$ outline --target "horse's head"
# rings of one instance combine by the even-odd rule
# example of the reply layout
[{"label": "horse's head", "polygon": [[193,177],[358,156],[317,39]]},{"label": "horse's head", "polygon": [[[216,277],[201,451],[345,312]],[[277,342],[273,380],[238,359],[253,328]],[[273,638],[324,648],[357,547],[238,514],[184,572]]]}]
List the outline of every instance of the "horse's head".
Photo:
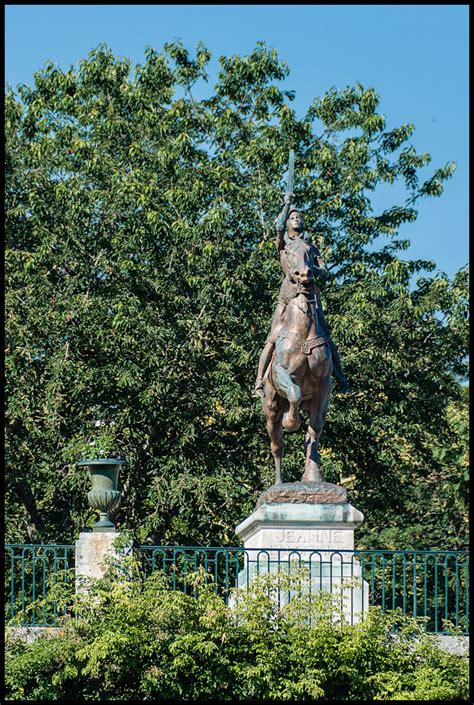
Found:
[{"label": "horse's head", "polygon": [[287,266],[287,273],[290,280],[301,285],[305,288],[310,288],[314,283],[314,276],[313,269],[314,263],[315,249],[313,245],[301,238],[296,238],[285,246],[285,255]]}]

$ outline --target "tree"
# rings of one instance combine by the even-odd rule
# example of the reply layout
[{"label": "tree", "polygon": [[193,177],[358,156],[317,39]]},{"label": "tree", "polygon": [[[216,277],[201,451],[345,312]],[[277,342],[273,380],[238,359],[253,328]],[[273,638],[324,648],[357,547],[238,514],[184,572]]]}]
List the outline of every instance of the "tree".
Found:
[{"label": "tree", "polygon": [[[295,196],[334,276],[321,288],[327,316],[354,392],[345,397],[335,393],[321,444],[327,480],[352,483],[351,500],[367,517],[358,541],[376,546],[383,527],[392,526],[391,543],[428,547],[414,529],[420,516],[411,510],[414,497],[422,496],[428,510],[438,490],[431,477],[445,466],[433,447],[451,448],[455,434],[446,415],[447,404],[459,404],[463,393],[457,379],[466,375],[467,337],[467,269],[450,280],[430,262],[400,259],[409,242],[398,237],[400,226],[416,219],[416,203],[421,198],[440,195],[455,166],[449,163],[421,182],[420,173],[430,160],[412,147],[413,124],[387,130],[375,90],[358,85],[341,90],[332,89],[312,103],[302,120],[291,107],[293,93],[279,87],[290,71],[263,42],[248,56],[221,57],[218,83],[207,99],[194,98],[195,84],[205,81],[210,52],[200,43],[193,58],[181,43],[172,43],[160,53],[148,48],[145,63],[134,68],[103,45],[66,72],[51,64],[35,74],[35,87],[21,86],[6,94],[7,450],[8,539],[69,542],[94,515],[87,507],[85,474],[76,467],[98,418],[116,448],[127,453],[131,465],[123,475],[123,502],[116,515],[119,523],[135,530],[138,540],[158,543],[233,544],[233,528],[250,512],[259,493],[272,482],[273,468],[259,403],[251,395],[258,357],[270,323],[281,276],[274,246],[274,218],[281,206],[282,178],[290,145],[297,153]],[[374,215],[369,196],[382,183],[401,183],[407,190],[407,202]],[[284,479],[299,479],[302,471],[302,437],[288,436]],[[454,537],[452,548],[465,544],[463,517],[449,515]],[[428,515],[430,526],[444,527],[445,517]],[[450,461],[455,482],[465,469]]]}]

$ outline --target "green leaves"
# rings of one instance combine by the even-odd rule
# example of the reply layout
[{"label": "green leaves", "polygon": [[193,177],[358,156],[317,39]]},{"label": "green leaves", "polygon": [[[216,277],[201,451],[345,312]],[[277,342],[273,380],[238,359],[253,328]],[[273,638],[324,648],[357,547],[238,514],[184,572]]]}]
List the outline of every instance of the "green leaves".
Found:
[{"label": "green leaves", "polygon": [[456,167],[456,162],[449,162],[442,169],[437,169],[432,177],[423,183],[419,190],[419,196],[434,196],[438,197],[442,194],[444,189],[443,182],[450,178],[454,174]]},{"label": "green leaves", "polygon": [[[191,589],[197,589],[197,597],[171,590],[159,574],[143,579],[131,569],[126,580],[108,576],[89,585],[89,594],[74,598],[76,618],[66,620],[58,635],[41,638],[30,644],[7,636],[5,670],[7,699],[106,700],[142,699],[149,700],[342,700],[415,700],[438,699],[463,700],[468,698],[468,660],[440,650],[433,636],[424,633],[422,623],[393,613],[383,614],[375,607],[357,626],[337,621],[337,598],[326,593],[308,595],[300,592],[301,574],[289,579],[287,575],[262,576],[250,584],[249,590],[240,590],[238,600],[231,610],[215,592],[209,577],[201,570],[187,576]],[[279,586],[294,590],[293,601],[280,609],[276,598]]]},{"label": "green leaves", "polygon": [[[412,279],[435,264],[401,259],[408,242],[398,238],[400,227],[416,220],[416,200],[423,195],[438,195],[454,171],[450,164],[419,184],[419,171],[429,163],[429,155],[415,153],[412,124],[387,128],[376,90],[360,85],[332,90],[315,100],[302,120],[290,106],[294,95],[281,85],[290,71],[274,51],[260,42],[248,56],[221,57],[217,86],[205,88],[207,98],[195,99],[193,85],[205,81],[210,52],[201,43],[193,53],[176,41],[160,51],[148,48],[142,65],[134,67],[102,45],[66,72],[51,64],[36,73],[34,86],[7,92],[5,103],[6,147],[6,201],[7,441],[9,540],[70,541],[88,518],[85,494],[74,479],[72,454],[92,435],[94,418],[114,422],[114,440],[131,461],[123,476],[124,498],[116,519],[154,543],[234,543],[233,528],[250,512],[257,496],[272,481],[273,469],[262,415],[251,394],[260,351],[268,332],[282,275],[274,244],[274,220],[281,207],[289,147],[296,151],[295,202],[305,210],[305,223],[331,269],[331,281],[320,284],[325,311],[354,392],[346,399],[335,391],[321,445],[329,474],[356,477],[352,500],[367,516],[359,541],[373,541],[376,528],[444,521],[422,513],[435,490],[429,475],[439,467],[431,447],[449,445],[454,435],[445,413],[447,403],[457,403],[460,393],[457,378],[466,374],[467,336],[467,270],[450,281],[441,275]],[[374,211],[369,196],[382,183],[405,187],[407,199],[381,212]],[[288,436],[284,478],[288,481],[302,477],[303,437]],[[466,526],[451,513],[447,522],[462,544]],[[462,481],[464,469],[450,462],[454,485]],[[431,547],[447,548],[436,529]]]}]

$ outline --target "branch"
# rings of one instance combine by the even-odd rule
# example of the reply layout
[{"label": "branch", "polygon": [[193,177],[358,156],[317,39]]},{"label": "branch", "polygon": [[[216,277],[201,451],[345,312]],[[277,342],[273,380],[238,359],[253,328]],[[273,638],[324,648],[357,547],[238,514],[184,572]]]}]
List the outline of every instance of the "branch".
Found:
[{"label": "branch", "polygon": [[[424,339],[422,344],[424,345],[429,339],[433,337],[434,333],[437,332],[437,328],[436,330],[431,331]],[[448,315],[448,313],[446,313],[438,322],[439,325],[441,325],[447,317]]]}]

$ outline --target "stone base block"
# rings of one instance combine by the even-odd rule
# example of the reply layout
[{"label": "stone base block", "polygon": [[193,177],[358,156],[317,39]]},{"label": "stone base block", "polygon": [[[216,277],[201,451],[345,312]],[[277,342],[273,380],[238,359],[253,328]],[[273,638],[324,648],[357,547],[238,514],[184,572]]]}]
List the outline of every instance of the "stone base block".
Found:
[{"label": "stone base block", "polygon": [[7,641],[23,641],[29,644],[34,642],[39,638],[53,638],[59,636],[62,630],[58,627],[38,627],[34,626],[26,627],[7,626],[5,629],[5,636]]},{"label": "stone base block", "polygon": [[245,548],[298,549],[354,550],[354,531],[363,520],[363,514],[346,502],[342,504],[271,503],[259,506],[253,513],[236,528],[235,533],[243,538]]},{"label": "stone base block", "polygon": [[[364,519],[363,514],[347,502],[347,494],[344,488],[321,481],[320,482],[290,483],[274,486],[261,495],[254,512],[234,530],[243,539],[245,552],[244,566],[238,577],[238,586],[246,588],[256,576],[270,573],[291,574],[300,567],[305,567],[308,576],[303,589],[312,592],[325,591],[336,595],[346,619],[355,624],[368,609],[369,590],[367,582],[362,580],[360,564],[354,554],[354,532]],[[280,606],[292,599],[294,591],[286,590],[279,593]]]},{"label": "stone base block", "polygon": [[[315,595],[323,590],[334,598],[333,605],[335,614],[339,611],[350,624],[357,624],[368,610],[369,600],[369,589],[367,581],[361,579],[361,565],[355,556],[349,552],[342,555],[336,552],[294,550],[286,552],[287,558],[275,554],[280,552],[264,551],[246,551],[244,567],[238,574],[238,588],[247,589],[254,578],[269,574],[284,576],[295,576],[303,570],[303,579],[298,588],[298,593]],[[297,590],[284,588],[278,591],[278,606],[282,607],[291,601],[297,594]]]}]

